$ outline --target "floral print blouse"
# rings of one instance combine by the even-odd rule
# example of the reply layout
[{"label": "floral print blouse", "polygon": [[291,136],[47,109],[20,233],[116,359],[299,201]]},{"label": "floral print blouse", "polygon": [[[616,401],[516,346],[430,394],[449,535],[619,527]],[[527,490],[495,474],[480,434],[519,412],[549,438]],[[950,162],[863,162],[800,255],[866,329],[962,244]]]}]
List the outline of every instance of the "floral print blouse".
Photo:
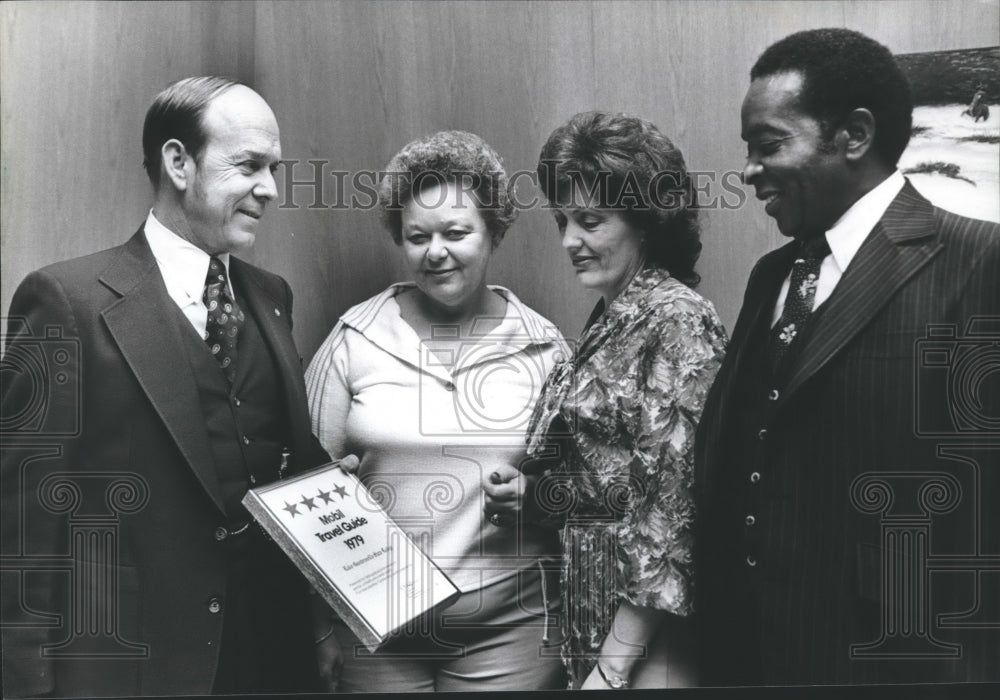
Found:
[{"label": "floral print blouse", "polygon": [[572,676],[582,680],[592,667],[621,600],[686,616],[692,611],[693,446],[697,424],[707,394],[724,355],[726,334],[712,304],[663,270],[651,267],[640,272],[584,332],[572,357],[556,365],[543,388],[528,429],[528,456],[541,457],[557,445],[560,466],[538,484],[537,502],[564,519],[562,583],[566,608],[563,655]]}]

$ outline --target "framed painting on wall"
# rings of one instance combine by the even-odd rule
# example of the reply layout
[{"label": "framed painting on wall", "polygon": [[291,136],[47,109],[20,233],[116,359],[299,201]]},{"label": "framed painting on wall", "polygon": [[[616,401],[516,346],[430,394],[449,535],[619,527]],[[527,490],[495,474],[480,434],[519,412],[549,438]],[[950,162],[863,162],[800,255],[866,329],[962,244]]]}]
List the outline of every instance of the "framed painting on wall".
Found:
[{"label": "framed painting on wall", "polygon": [[1000,47],[981,48],[898,55],[897,60],[910,81],[913,90],[914,106],[911,139],[899,162],[899,168],[922,194],[939,207],[969,217],[1000,222]]}]

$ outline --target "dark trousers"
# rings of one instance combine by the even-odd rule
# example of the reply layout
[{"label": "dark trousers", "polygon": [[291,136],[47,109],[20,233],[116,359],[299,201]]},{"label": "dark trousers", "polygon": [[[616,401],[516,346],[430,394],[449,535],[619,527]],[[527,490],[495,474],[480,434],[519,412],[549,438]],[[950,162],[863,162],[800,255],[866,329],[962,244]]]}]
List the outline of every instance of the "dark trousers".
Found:
[{"label": "dark trousers", "polygon": [[225,616],[219,660],[213,692],[219,694],[313,692],[320,689],[308,607],[306,582],[277,546],[255,532],[232,543],[228,589],[223,603]]}]

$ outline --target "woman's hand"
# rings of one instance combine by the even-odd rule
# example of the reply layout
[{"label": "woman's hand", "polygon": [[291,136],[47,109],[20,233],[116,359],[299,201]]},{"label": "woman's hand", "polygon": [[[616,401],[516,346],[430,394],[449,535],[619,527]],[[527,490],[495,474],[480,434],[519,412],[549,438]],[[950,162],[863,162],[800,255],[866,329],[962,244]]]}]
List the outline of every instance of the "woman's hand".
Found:
[{"label": "woman's hand", "polygon": [[522,509],[528,485],[528,479],[520,471],[509,465],[501,465],[488,475],[483,485],[485,497],[484,514],[491,523],[498,527],[507,527],[515,524]]}]

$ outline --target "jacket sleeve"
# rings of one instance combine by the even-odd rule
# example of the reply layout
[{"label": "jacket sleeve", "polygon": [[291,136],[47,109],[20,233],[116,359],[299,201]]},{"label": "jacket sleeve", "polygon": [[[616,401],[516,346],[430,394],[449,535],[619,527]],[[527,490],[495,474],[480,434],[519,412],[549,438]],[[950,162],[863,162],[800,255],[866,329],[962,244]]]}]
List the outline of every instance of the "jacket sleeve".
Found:
[{"label": "jacket sleeve", "polygon": [[[315,431],[310,430],[308,437],[308,444],[302,456],[293,457],[296,461],[297,469],[308,469],[330,462],[330,455],[323,448],[316,436]],[[286,314],[290,334],[293,328],[293,291],[285,279],[279,277],[284,295],[284,310]],[[301,364],[303,358],[299,358]]]},{"label": "jacket sleeve", "polygon": [[0,591],[3,629],[3,676],[5,697],[35,696],[55,690],[54,664],[42,655],[43,645],[59,642],[59,617],[51,611],[66,611],[69,575],[44,565],[45,559],[68,552],[65,524],[57,511],[62,499],[73,499],[72,492],[45,492],[46,476],[78,467],[79,437],[82,427],[81,344],[72,306],[58,279],[43,270],[30,274],[18,288],[11,303],[5,347],[0,413],[3,447],[0,453],[0,499],[2,503],[2,552],[5,563]]}]

